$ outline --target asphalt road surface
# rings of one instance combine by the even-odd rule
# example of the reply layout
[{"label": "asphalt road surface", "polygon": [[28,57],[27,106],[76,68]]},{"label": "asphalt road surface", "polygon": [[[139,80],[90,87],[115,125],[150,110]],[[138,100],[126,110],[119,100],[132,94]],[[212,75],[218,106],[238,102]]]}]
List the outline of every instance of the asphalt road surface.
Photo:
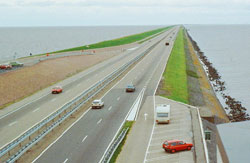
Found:
[{"label": "asphalt road surface", "polygon": [[[146,88],[144,97],[153,95],[161,75],[162,70],[167,62],[167,59],[170,53],[174,38],[173,35],[173,31],[169,31],[172,33],[162,41],[145,57],[131,70],[113,87],[104,95],[103,100],[105,104],[104,108],[95,110],[91,109],[89,110],[71,127],[57,140],[48,147],[34,162],[39,163],[49,162],[60,163],[73,162],[96,163],[100,161],[110,143],[123,123],[139,93],[144,88]],[[125,90],[126,85],[132,82],[136,87],[136,92],[132,93],[126,93]],[[160,38],[163,38],[169,32],[165,32]],[[175,27],[174,29],[175,35],[179,28]],[[165,42],[170,42],[170,46],[165,46]]]},{"label": "asphalt road surface", "polygon": [[150,41],[145,42],[137,48],[132,51],[127,51],[108,60],[94,66],[85,71],[82,72],[59,83],[56,85],[62,85],[64,90],[62,94],[54,95],[50,93],[52,87],[45,89],[31,96],[0,111],[0,135],[1,133],[0,142],[0,147],[1,147],[8,143],[28,129],[58,109],[66,103],[103,78],[136,56],[142,53],[149,47],[164,37],[172,31],[171,29],[163,34],[159,35]]}]

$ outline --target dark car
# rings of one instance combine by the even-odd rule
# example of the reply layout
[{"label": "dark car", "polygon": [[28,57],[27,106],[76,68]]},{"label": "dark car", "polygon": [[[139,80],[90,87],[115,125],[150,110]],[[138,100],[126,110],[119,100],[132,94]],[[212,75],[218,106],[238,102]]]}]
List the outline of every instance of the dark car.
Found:
[{"label": "dark car", "polygon": [[165,151],[168,152],[175,153],[176,151],[191,150],[191,149],[193,146],[193,144],[191,143],[186,143],[182,141],[178,140],[171,140],[169,141],[165,141],[162,146]]},{"label": "dark car", "polygon": [[170,44],[167,42],[164,44],[167,46]]},{"label": "dark car", "polygon": [[22,67],[24,64],[18,61],[15,61],[8,63],[14,67]]},{"label": "dark car", "polygon": [[126,91],[127,92],[134,92],[135,90],[135,86],[132,84],[128,85],[127,84]]}]

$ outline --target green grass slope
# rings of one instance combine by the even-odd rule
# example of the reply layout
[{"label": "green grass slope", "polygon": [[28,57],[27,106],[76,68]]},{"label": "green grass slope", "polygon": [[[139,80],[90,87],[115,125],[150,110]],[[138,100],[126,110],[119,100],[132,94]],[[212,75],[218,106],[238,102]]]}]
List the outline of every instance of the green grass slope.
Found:
[{"label": "green grass slope", "polygon": [[163,88],[167,93],[166,95],[162,95],[162,96],[178,101],[189,104],[188,103],[188,92],[187,79],[185,54],[184,45],[184,35],[183,28],[181,28],[179,32],[170,56],[168,62],[167,66],[163,75],[164,77],[164,84]]}]

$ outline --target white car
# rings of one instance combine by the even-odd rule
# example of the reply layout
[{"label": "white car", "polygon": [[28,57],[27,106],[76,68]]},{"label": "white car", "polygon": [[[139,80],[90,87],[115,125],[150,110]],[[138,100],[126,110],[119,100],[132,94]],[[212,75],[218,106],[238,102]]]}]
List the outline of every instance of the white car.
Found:
[{"label": "white car", "polygon": [[101,100],[94,100],[92,103],[92,109],[99,109],[103,107],[104,106],[104,102]]}]

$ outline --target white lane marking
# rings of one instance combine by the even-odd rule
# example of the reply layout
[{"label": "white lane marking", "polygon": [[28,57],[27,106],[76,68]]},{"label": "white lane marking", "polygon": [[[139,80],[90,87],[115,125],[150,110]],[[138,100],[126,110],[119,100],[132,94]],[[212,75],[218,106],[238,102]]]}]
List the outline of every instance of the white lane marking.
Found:
[{"label": "white lane marking", "polygon": [[34,110],[31,112],[35,112],[39,110],[41,108],[38,108]]},{"label": "white lane marking", "polygon": [[83,139],[82,142],[84,142],[88,136],[87,134]]},{"label": "white lane marking", "polygon": [[110,110],[112,109],[112,106],[111,106],[107,109]]},{"label": "white lane marking", "polygon": [[145,120],[147,120],[147,115],[149,114],[145,113],[144,116]]},{"label": "white lane marking", "polygon": [[120,97],[118,97],[117,100],[118,102],[120,99]]},{"label": "white lane marking", "polygon": [[102,119],[100,119],[97,123],[97,124],[101,123]]},{"label": "white lane marking", "polygon": [[67,157],[63,163],[65,163],[69,160],[68,159]]},{"label": "white lane marking", "polygon": [[97,76],[98,76],[98,74],[94,75]]},{"label": "white lane marking", "polygon": [[66,91],[67,93],[71,91],[72,90],[68,90]]},{"label": "white lane marking", "polygon": [[57,99],[55,98],[50,101],[52,102],[56,100]]},{"label": "white lane marking", "polygon": [[77,120],[78,121],[76,121],[63,132],[54,142],[49,145],[46,149],[41,152],[43,153],[39,153],[41,154],[35,158],[32,162],[33,163],[35,163],[46,151],[60,139],[68,130],[72,128],[72,126],[73,126],[79,121],[80,121],[81,118],[91,110],[91,108],[90,108],[82,114]]},{"label": "white lane marking", "polygon": [[11,126],[17,123],[17,121],[15,121],[11,123],[7,126]]},{"label": "white lane marking", "polygon": [[[147,153],[149,149],[149,146],[152,146],[151,143],[153,135],[154,129],[155,131],[155,125],[156,127],[155,122],[155,110],[154,112],[154,122],[153,127],[152,129],[150,138],[148,144],[146,151],[146,154],[145,154],[143,163],[145,163],[147,160],[148,162],[147,157]],[[168,64],[165,64],[163,69],[162,70],[161,76],[159,77],[158,82],[155,88],[153,97],[154,109],[155,107],[155,97],[156,91],[160,82],[161,78],[162,77],[164,72],[166,68],[166,65]],[[171,53],[171,51],[173,47],[172,45],[170,52],[170,53],[167,57],[166,61],[168,61],[168,59]],[[160,61],[157,66],[158,69],[160,63]],[[161,57],[161,61],[162,60],[164,55]],[[154,73],[156,70],[155,68],[155,70]]]},{"label": "white lane marking", "polygon": [[[122,123],[116,133],[111,141],[103,154],[102,158],[100,159],[99,163],[101,163],[107,151],[111,145],[112,143],[115,139],[119,132],[126,120],[128,116],[132,109],[132,106],[129,112],[128,112]],[[113,86],[110,90],[106,92],[102,98],[108,93],[117,85],[127,76],[137,67],[139,66],[137,65],[139,65],[143,62],[139,62],[139,63],[135,65],[136,66],[132,68],[124,77]],[[154,93],[155,94],[157,87],[158,89],[158,84],[157,86]],[[148,148],[149,146],[151,144],[148,144]],[[161,77],[159,80],[160,82]],[[151,53],[150,51],[149,55]],[[145,158],[144,161],[145,163]],[[159,85],[159,82],[158,83]]]},{"label": "white lane marking", "polygon": [[50,94],[49,92],[48,94],[46,94],[37,99],[34,100],[30,102],[25,104],[22,106],[21,106],[15,110],[11,111],[4,115],[0,117],[0,119],[4,118],[9,115],[17,111],[30,104],[37,101],[42,98]]}]

